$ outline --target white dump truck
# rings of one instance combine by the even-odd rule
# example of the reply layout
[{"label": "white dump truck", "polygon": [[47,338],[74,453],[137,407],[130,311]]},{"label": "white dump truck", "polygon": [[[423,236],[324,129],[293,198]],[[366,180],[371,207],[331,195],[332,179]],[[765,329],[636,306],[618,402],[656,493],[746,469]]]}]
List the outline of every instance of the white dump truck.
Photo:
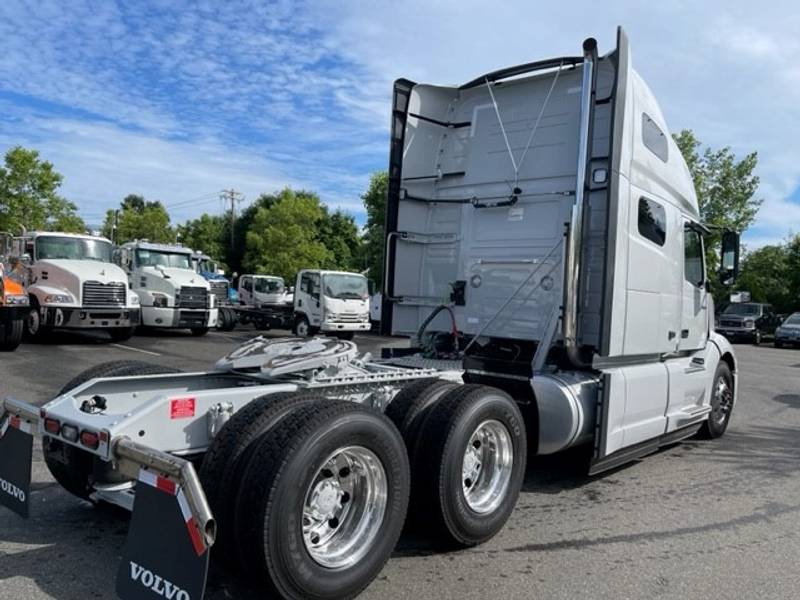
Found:
[{"label": "white dump truck", "polygon": [[[583,443],[591,453],[590,472],[612,468],[688,436],[720,437],[728,426],[736,398],[738,369],[731,346],[714,331],[704,254],[704,234],[691,177],[650,90],[632,67],[627,38],[620,29],[615,50],[599,57],[594,39],[585,40],[582,53],[490,72],[460,86],[425,85],[398,79],[394,88],[382,326],[387,333],[412,335],[412,347],[377,359],[360,353],[353,342],[322,337],[251,340],[204,373],[177,373],[156,364],[114,363],[97,366],[67,383],[57,397],[41,407],[7,398],[0,450],[0,476],[6,483],[0,502],[25,515],[30,505],[31,428],[44,437],[44,456],[55,478],[77,496],[133,507],[133,518],[116,584],[121,598],[150,598],[153,582],[165,582],[194,599],[202,595],[210,550],[251,576],[272,596],[284,598],[353,598],[376,577],[391,554],[408,516],[422,534],[451,547],[474,546],[495,536],[514,511],[529,454],[551,454]],[[722,237],[722,279],[731,283],[737,274],[738,235],[727,231]],[[323,274],[297,286],[304,303],[325,293]]]},{"label": "white dump truck", "polygon": [[354,333],[361,331],[369,331],[371,327],[370,320],[368,281],[365,276],[357,273],[307,269],[298,273],[294,296],[294,333],[301,338],[319,333],[332,334],[345,339],[352,339]]},{"label": "white dump truck", "polygon": [[16,270],[24,270],[30,307],[25,325],[25,334],[32,339],[43,339],[54,329],[93,330],[106,330],[113,341],[124,341],[131,337],[140,317],[138,296],[130,290],[125,273],[111,262],[112,244],[108,239],[91,235],[51,232],[29,232],[12,240],[12,256],[22,264]]},{"label": "white dump truck", "polygon": [[126,273],[132,289],[137,293],[141,303],[141,326],[153,328],[173,328],[190,329],[193,335],[200,336],[205,334],[216,325],[218,314],[215,295],[211,293],[210,283],[195,270],[190,249],[182,246],[151,243],[147,241],[135,241],[124,244],[114,252],[114,260]]}]

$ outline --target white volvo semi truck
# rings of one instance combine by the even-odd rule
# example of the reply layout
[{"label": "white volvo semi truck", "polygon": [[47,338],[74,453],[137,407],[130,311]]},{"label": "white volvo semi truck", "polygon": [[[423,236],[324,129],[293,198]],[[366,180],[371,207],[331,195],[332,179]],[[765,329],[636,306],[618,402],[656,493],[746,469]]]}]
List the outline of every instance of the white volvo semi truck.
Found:
[{"label": "white volvo semi truck", "polygon": [[106,330],[113,341],[124,341],[131,337],[140,317],[138,296],[130,290],[125,273],[112,262],[112,244],[108,239],[91,235],[51,232],[29,232],[12,240],[12,254],[22,265],[17,269],[25,273],[30,307],[25,324],[25,334],[32,339],[42,339],[55,329],[90,330]]},{"label": "white volvo semi truck", "polygon": [[[650,90],[632,67],[627,38],[620,29],[615,49],[600,57],[594,39],[585,40],[581,52],[488,73],[457,87],[395,82],[387,227],[387,257],[382,326],[387,333],[412,335],[412,348],[377,359],[360,353],[353,342],[322,337],[252,340],[203,373],[177,373],[157,365],[113,363],[96,366],[65,385],[57,397],[41,407],[6,398],[0,453],[0,475],[8,484],[0,502],[25,515],[29,507],[31,428],[43,436],[45,458],[55,478],[76,496],[133,507],[133,519],[116,584],[122,598],[149,598],[157,580],[198,599],[202,593],[210,550],[278,598],[352,598],[373,581],[389,557],[407,518],[446,547],[474,546],[493,537],[512,514],[523,480],[528,454],[549,454],[584,443],[593,454],[588,469],[599,473],[687,436],[719,437],[727,429],[736,397],[738,367],[730,345],[714,331],[698,206],[690,176]],[[739,237],[724,233],[721,258],[726,282],[735,279]]]},{"label": "white volvo semi truck", "polygon": [[208,280],[196,271],[191,250],[182,246],[150,243],[146,241],[135,241],[124,244],[115,251],[114,259],[127,274],[132,289],[138,294],[141,304],[141,325],[150,328],[175,328],[188,329],[196,336],[205,335],[217,322],[216,296],[212,292]]}]

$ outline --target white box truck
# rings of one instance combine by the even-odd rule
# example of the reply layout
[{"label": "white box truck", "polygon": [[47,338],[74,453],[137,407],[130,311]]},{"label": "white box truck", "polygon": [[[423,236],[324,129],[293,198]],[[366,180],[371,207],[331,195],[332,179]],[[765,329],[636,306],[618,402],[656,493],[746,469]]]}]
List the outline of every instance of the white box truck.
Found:
[{"label": "white box truck", "polygon": [[[591,472],[612,468],[687,436],[719,437],[727,429],[736,397],[738,368],[731,346],[714,331],[699,212],[691,178],[650,90],[632,67],[627,39],[620,29],[615,50],[599,57],[594,39],[585,40],[581,53],[491,72],[459,86],[425,85],[399,79],[394,91],[387,222],[387,257],[382,326],[387,333],[414,335],[414,347],[379,359],[359,354],[354,342],[320,337],[251,340],[205,373],[173,373],[155,364],[98,365],[67,384],[59,396],[41,408],[10,398],[3,403],[13,436],[0,450],[0,474],[15,491],[0,502],[26,515],[31,481],[18,467],[30,460],[31,437],[20,431],[33,427],[44,436],[45,457],[56,479],[77,495],[135,507],[116,587],[122,598],[138,598],[143,575],[202,593],[210,548],[259,578],[268,593],[281,598],[351,598],[376,577],[391,554],[408,514],[426,535],[452,546],[472,546],[492,538],[511,516],[522,484],[528,453],[549,454],[583,443],[591,448]],[[738,235],[726,231],[722,245],[723,279],[733,281],[737,273]],[[324,275],[296,286],[304,304],[324,294]],[[166,523],[175,523],[173,535],[162,535]]]},{"label": "white box truck", "polygon": [[319,333],[335,335],[344,339],[351,339],[356,332],[371,330],[370,318],[368,281],[364,275],[340,271],[306,269],[298,273],[294,296],[294,333],[300,337],[307,337]]},{"label": "white box truck", "polygon": [[30,307],[25,324],[25,333],[31,339],[43,339],[54,329],[89,330],[106,330],[113,341],[123,341],[130,338],[140,319],[139,298],[129,287],[125,273],[112,262],[112,243],[106,238],[91,235],[53,232],[28,232],[12,241],[14,258],[21,262],[26,275]]},{"label": "white box truck", "polygon": [[190,329],[192,334],[198,336],[204,335],[216,325],[218,314],[215,295],[211,293],[210,283],[195,270],[190,249],[177,245],[156,244],[145,241],[133,241],[123,245],[114,252],[114,260],[126,273],[132,289],[137,293],[141,303],[141,325],[150,328],[173,328]]}]

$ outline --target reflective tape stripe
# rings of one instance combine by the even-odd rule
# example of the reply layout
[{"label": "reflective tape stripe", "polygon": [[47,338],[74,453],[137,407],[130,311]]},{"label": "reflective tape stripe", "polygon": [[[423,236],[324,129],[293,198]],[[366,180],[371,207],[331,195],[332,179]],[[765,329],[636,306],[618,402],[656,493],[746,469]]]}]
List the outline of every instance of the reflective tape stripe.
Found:
[{"label": "reflective tape stripe", "polygon": [[194,549],[199,557],[206,551],[207,547],[194,517],[192,513],[185,495],[181,487],[173,481],[167,478],[159,476],[152,472],[142,468],[139,473],[139,481],[176,497]]}]

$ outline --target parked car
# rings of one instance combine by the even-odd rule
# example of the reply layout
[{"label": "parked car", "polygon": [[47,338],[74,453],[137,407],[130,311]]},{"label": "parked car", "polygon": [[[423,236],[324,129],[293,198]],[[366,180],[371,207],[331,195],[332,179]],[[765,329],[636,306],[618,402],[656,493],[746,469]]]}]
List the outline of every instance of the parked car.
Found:
[{"label": "parked car", "polygon": [[780,348],[786,345],[791,345],[797,347],[800,343],[800,311],[789,315],[776,330],[775,333],[774,344],[776,348]]},{"label": "parked car", "polygon": [[764,337],[773,336],[777,327],[780,323],[780,319],[775,313],[771,305],[767,304],[747,302],[749,303],[731,303],[720,316],[716,331],[732,341],[739,340],[749,341],[756,345],[760,344]]}]

